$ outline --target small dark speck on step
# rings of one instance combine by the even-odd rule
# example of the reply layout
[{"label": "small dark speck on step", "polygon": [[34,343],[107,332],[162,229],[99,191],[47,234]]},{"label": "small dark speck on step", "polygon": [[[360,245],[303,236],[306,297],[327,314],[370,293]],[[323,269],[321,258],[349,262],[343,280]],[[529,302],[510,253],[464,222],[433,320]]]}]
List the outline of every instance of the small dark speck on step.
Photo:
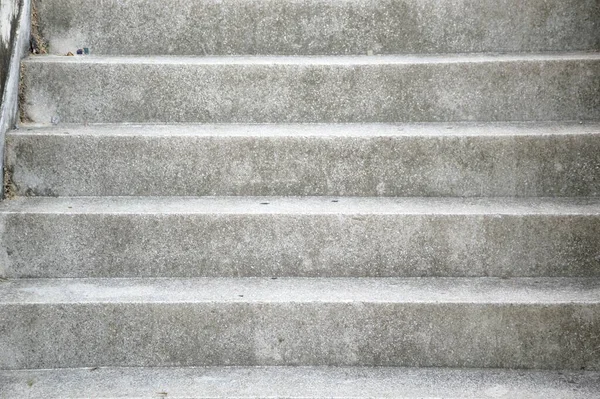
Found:
[{"label": "small dark speck on step", "polygon": [[88,371],[92,372],[95,371],[99,369],[99,367],[93,367]]},{"label": "small dark speck on step", "polygon": [[72,209],[73,207],[72,206],[68,206],[68,209]]},{"label": "small dark speck on step", "polygon": [[269,205],[269,202],[262,202],[261,205]]},{"label": "small dark speck on step", "polygon": [[39,44],[36,38],[35,37],[31,37],[30,42],[30,52],[33,54],[38,54],[40,53]]},{"label": "small dark speck on step", "polygon": [[340,201],[336,199],[331,201],[333,203],[337,203]]},{"label": "small dark speck on step", "polygon": [[244,295],[237,295],[240,297],[244,297]]},{"label": "small dark speck on step", "polygon": [[277,277],[273,277],[270,279],[275,280],[277,279]]}]

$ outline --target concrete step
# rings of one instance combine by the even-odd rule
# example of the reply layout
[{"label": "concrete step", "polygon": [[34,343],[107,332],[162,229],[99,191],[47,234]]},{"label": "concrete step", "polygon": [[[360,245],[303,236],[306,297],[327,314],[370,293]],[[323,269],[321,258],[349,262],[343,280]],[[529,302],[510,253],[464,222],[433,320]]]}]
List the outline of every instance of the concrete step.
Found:
[{"label": "concrete step", "polygon": [[542,276],[600,277],[600,199],[463,199],[417,198],[413,199],[248,197],[242,198],[106,197],[100,198],[21,198],[0,204],[1,275],[8,278],[33,277],[231,277],[244,276],[367,277],[389,276],[402,277],[425,276]]},{"label": "concrete step", "polygon": [[491,398],[548,399],[596,399],[600,390],[600,373],[581,371],[542,371],[471,369],[436,369],[345,367],[213,367],[209,368],[120,368],[74,369],[0,371],[0,397],[7,399],[40,398],[52,399],[109,398],[220,398],[353,398],[453,398],[474,399]]},{"label": "concrete step", "polygon": [[600,8],[595,0],[551,0],[539,1],[503,0],[451,0],[357,0],[353,1],[251,0],[229,1],[173,0],[167,2],[148,0],[83,2],[79,0],[46,0],[38,2],[39,25],[53,53],[62,54],[87,46],[94,54],[184,55],[221,54],[366,54],[370,51],[377,53],[438,53],[600,50]]},{"label": "concrete step", "polygon": [[8,133],[7,142],[7,165],[11,174],[13,192],[19,195],[54,196],[73,196],[172,195],[176,196],[239,195],[437,196],[523,196],[600,196],[600,122],[583,124],[571,123],[450,124],[246,125],[60,125],[53,127],[28,127]]},{"label": "concrete step", "polygon": [[600,120],[600,52],[593,53],[545,54],[417,56],[259,57],[81,57],[36,56],[24,61],[24,115],[35,122],[48,123],[52,120],[66,122],[195,122],[212,123],[376,122],[518,121],[529,120]]},{"label": "concrete step", "polygon": [[0,320],[10,320],[0,325],[0,369],[124,366],[143,367],[156,366],[297,365],[380,366],[566,369],[600,370],[600,278],[532,278],[510,279],[484,278],[374,278],[336,278],[147,279],[70,279],[10,280],[0,283]]}]

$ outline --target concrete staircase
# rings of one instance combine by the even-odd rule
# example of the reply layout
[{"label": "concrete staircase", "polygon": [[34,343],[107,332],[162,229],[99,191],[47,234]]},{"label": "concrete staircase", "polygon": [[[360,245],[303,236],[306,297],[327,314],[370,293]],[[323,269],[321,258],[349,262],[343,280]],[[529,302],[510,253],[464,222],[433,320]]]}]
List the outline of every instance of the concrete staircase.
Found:
[{"label": "concrete staircase", "polygon": [[[596,0],[351,0],[169,0],[37,0],[37,22],[51,54],[30,57],[23,63],[23,116],[28,122],[8,134],[6,147],[8,197],[0,209],[0,398],[324,398],[328,397],[579,398],[600,398],[600,7]],[[92,56],[63,56],[87,46]]]}]

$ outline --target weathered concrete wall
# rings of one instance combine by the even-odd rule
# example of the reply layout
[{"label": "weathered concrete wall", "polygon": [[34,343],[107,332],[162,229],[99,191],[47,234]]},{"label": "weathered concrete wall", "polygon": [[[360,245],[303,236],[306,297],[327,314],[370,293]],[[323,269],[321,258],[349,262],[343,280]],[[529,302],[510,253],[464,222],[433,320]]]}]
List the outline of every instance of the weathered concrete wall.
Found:
[{"label": "weathered concrete wall", "polygon": [[[0,156],[0,170],[4,171],[3,164],[4,144],[6,131],[15,126],[17,121],[20,60],[27,52],[30,33],[30,20],[31,0],[0,0]],[[4,190],[0,190],[0,198],[4,196]]]},{"label": "weathered concrete wall", "polygon": [[[0,93],[4,93],[5,85],[9,69],[11,55],[14,49],[14,39],[16,35],[16,31],[18,26],[18,19],[22,4],[24,0],[0,0]],[[4,96],[0,100],[1,105]]]}]

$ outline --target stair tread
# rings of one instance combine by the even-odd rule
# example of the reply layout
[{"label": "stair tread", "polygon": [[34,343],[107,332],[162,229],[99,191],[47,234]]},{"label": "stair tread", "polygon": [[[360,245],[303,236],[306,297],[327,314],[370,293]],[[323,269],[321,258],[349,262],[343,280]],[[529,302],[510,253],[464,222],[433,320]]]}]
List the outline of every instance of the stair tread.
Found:
[{"label": "stair tread", "polygon": [[266,214],[316,214],[349,214],[368,215],[372,214],[441,215],[566,215],[600,216],[600,197],[531,197],[523,198],[509,197],[487,198],[421,197],[241,197],[158,197],[148,196],[146,197],[21,197],[0,203],[0,213],[71,214]]},{"label": "stair tread", "polygon": [[600,162],[600,122],[538,123],[328,124],[218,125],[138,125],[134,124],[70,125],[28,125],[7,136],[7,164],[17,195],[62,196],[132,195],[217,196],[236,195],[263,196],[274,195],[495,197],[565,197],[598,196],[600,192],[599,166]]},{"label": "stair tread", "polygon": [[42,397],[50,399],[91,397],[98,398],[126,398],[157,397],[180,398],[255,398],[262,397],[317,398],[363,398],[367,397],[404,398],[444,397],[477,398],[487,397],[500,398],[596,398],[600,385],[600,372],[578,371],[550,371],[475,369],[369,367],[213,367],[161,368],[143,367],[139,368],[103,368],[0,371],[0,395],[4,398]]},{"label": "stair tread", "polygon": [[597,29],[598,7],[593,1],[563,0],[548,0],[543,3],[506,0],[500,2],[489,0],[474,2],[467,0],[425,2],[421,0],[388,1],[382,0],[328,1],[273,0],[265,1],[247,0],[223,3],[211,1],[172,0],[167,3],[145,0],[134,2],[101,2],[91,4],[77,0],[45,0],[38,5],[39,25],[52,52],[65,54],[85,44],[92,53],[129,54],[249,54],[302,54],[392,52],[536,51],[542,50],[559,51],[566,49],[599,49]]},{"label": "stair tread", "polygon": [[87,124],[63,124],[55,125],[27,123],[21,125],[19,129],[7,132],[8,136],[29,136],[33,135],[64,136],[99,136],[106,137],[137,136],[159,137],[180,136],[207,137],[318,137],[322,138],[341,137],[355,138],[384,137],[427,137],[480,136],[487,137],[491,136],[558,135],[600,134],[600,122],[589,121],[584,123],[574,122],[528,122],[506,123],[497,122],[481,123],[410,123],[320,124],[135,124],[127,123]]},{"label": "stair tread", "polygon": [[581,304],[600,304],[600,278],[490,278],[435,278],[119,278],[35,279],[7,280],[0,284],[0,305],[18,304],[153,303],[165,304],[240,303],[403,303],[428,304],[517,304],[530,305]]},{"label": "stair tread", "polygon": [[333,55],[300,55],[284,56],[280,55],[228,56],[132,56],[97,55],[70,57],[53,55],[33,56],[27,58],[25,62],[96,64],[147,64],[210,65],[246,64],[257,65],[353,65],[410,64],[492,62],[545,61],[600,60],[600,52],[592,51],[588,52],[559,52],[537,53],[490,53],[440,54],[408,55],[397,54],[389,55]]},{"label": "stair tread", "polygon": [[[598,120],[596,80],[600,58],[600,52],[516,54],[471,54],[416,56],[389,55],[375,56],[247,56],[201,57],[159,56],[155,57],[65,56],[35,56],[24,60],[23,96],[27,99],[23,105],[24,116],[34,122],[49,123],[57,114],[62,122],[83,123],[122,122],[282,123],[331,122],[402,122]],[[75,90],[84,82],[86,90]]]}]

